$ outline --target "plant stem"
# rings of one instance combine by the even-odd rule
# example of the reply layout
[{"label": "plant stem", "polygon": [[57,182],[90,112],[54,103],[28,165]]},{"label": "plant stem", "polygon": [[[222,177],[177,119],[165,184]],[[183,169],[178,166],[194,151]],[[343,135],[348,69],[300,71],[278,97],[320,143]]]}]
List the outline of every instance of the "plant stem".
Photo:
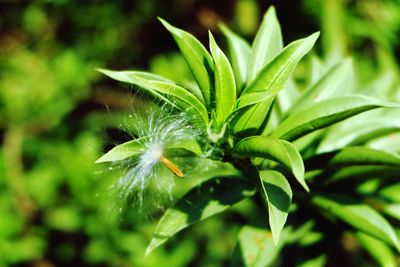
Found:
[{"label": "plant stem", "polygon": [[26,191],[26,187],[24,179],[22,156],[22,147],[24,135],[24,130],[22,126],[18,125],[11,125],[6,131],[4,135],[4,159],[6,182],[10,192],[15,208],[19,214],[23,217],[28,220],[32,217],[35,211],[35,206]]}]

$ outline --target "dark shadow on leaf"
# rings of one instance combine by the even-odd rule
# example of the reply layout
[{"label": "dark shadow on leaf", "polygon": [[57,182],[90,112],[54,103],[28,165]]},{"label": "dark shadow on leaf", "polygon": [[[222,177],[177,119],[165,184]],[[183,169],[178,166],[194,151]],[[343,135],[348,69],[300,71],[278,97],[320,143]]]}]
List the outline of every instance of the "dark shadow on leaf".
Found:
[{"label": "dark shadow on leaf", "polygon": [[268,196],[269,202],[275,207],[281,211],[286,212],[288,211],[291,203],[291,198],[284,190],[277,186],[273,184],[269,183],[264,183],[265,188]]},{"label": "dark shadow on leaf", "polygon": [[[196,187],[191,190],[174,205],[173,209],[178,210],[188,215],[186,224],[191,224],[214,214],[221,212],[230,206],[254,194],[254,187],[250,182],[243,180],[238,177],[218,177],[207,181]],[[214,205],[215,209],[207,214],[203,214],[205,210],[210,204]]]}]

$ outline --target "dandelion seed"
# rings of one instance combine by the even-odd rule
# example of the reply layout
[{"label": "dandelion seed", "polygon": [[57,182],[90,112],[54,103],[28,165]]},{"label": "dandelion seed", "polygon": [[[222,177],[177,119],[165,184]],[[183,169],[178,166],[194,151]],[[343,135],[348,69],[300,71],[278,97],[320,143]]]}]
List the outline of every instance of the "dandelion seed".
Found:
[{"label": "dandelion seed", "polygon": [[164,106],[158,111],[151,110],[143,116],[136,114],[130,115],[125,130],[134,136],[142,137],[139,142],[143,149],[139,157],[127,160],[122,163],[126,166],[127,170],[124,176],[118,180],[114,186],[122,202],[130,201],[129,205],[136,205],[142,208],[145,203],[144,198],[150,195],[152,204],[154,206],[162,207],[162,202],[167,202],[172,201],[172,191],[175,181],[175,177],[184,177],[184,174],[180,167],[175,163],[173,159],[166,155],[166,149],[170,145],[183,140],[196,140],[200,134],[198,130],[191,125],[185,113],[175,113],[169,108]]}]

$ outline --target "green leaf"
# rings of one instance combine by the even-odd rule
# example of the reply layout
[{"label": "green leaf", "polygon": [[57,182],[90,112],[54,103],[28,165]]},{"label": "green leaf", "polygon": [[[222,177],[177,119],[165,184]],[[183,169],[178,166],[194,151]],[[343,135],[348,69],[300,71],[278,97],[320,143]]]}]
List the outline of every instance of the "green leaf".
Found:
[{"label": "green leaf", "polygon": [[378,150],[366,147],[346,147],[338,153],[329,161],[328,166],[334,168],[346,166],[359,165],[373,165],[394,166],[400,167],[400,156],[391,153]]},{"label": "green leaf", "polygon": [[390,204],[385,204],[382,206],[383,212],[387,215],[400,221],[400,203],[392,203]]},{"label": "green leaf", "polygon": [[288,113],[294,113],[307,107],[311,104],[336,96],[344,96],[351,88],[351,84],[353,83],[354,75],[352,63],[351,59],[348,59],[331,67],[319,80],[303,93],[299,99],[293,104]]},{"label": "green leaf", "polygon": [[[145,144],[149,137],[140,137],[142,138],[135,139],[116,146],[109,151],[98,159],[97,159],[95,163],[111,162],[118,161],[138,156],[147,148]],[[164,148],[166,153],[169,153],[174,150],[179,149],[183,149],[192,152],[196,154],[201,154],[202,151],[198,143],[194,140],[178,140],[175,142],[167,143]]]},{"label": "green leaf", "polygon": [[392,244],[400,252],[400,241],[396,233],[393,228],[386,219],[373,209],[366,205],[340,195],[333,195],[329,196],[325,195],[320,195],[312,198],[312,203],[317,206],[336,216],[336,217],[357,229],[373,236],[387,243]]},{"label": "green leaf", "polygon": [[293,77],[289,77],[285,85],[284,89],[279,92],[276,97],[276,109],[279,117],[282,117],[282,113],[286,112],[292,107],[294,102],[300,97],[302,92],[300,92],[295,81]]},{"label": "green leaf", "polygon": [[167,154],[168,152],[168,150],[181,149],[192,152],[195,154],[200,155],[202,152],[202,150],[198,143],[198,142],[193,139],[182,139],[180,140],[175,140],[172,142],[166,144],[165,147]]},{"label": "green leaf", "polygon": [[357,238],[360,243],[370,255],[376,262],[379,266],[386,267],[395,267],[399,265],[397,265],[395,256],[390,247],[386,245],[387,244],[383,242],[378,239],[375,238],[362,232],[357,232],[356,235]]},{"label": "green leaf", "polygon": [[144,90],[149,94],[170,104],[174,106],[174,104],[169,100],[161,94],[153,90],[150,85],[145,81],[160,81],[159,76],[157,75],[143,75],[143,71],[141,74],[137,75],[138,73],[135,71],[115,71],[103,69],[97,69],[98,71],[115,80],[126,83],[130,84],[134,84],[138,86]]},{"label": "green leaf", "polygon": [[312,105],[308,108],[291,115],[277,126],[271,135],[277,137],[290,141],[295,140],[307,134],[329,126],[335,123],[339,122],[363,112],[377,108],[384,107],[389,105],[369,97],[353,95],[354,96],[344,96],[325,100]]},{"label": "green leaf", "polygon": [[162,23],[171,34],[175,40],[190,69],[202,92],[203,96],[205,102],[207,107],[211,107],[212,97],[212,84],[211,79],[212,71],[214,67],[211,55],[210,55],[206,49],[194,36],[187,32],[177,28],[173,26],[164,20],[160,18],[159,19]]},{"label": "green leaf", "polygon": [[331,174],[326,182],[327,184],[348,179],[356,179],[365,180],[372,179],[378,177],[381,179],[392,178],[396,178],[400,171],[400,167],[384,166],[379,166],[369,165],[361,166],[357,165],[357,166],[344,167],[340,167],[335,173]]},{"label": "green leaf", "polygon": [[269,224],[271,229],[274,242],[276,244],[278,243],[281,232],[286,222],[292,198],[292,191],[288,182],[284,176],[280,173],[275,171],[266,170],[258,172],[260,176],[261,182],[261,187],[262,191],[261,194],[264,200],[267,204],[269,220]]},{"label": "green leaf", "polygon": [[[142,71],[123,71],[125,75],[130,76],[138,77],[146,80],[153,81],[159,81],[166,82],[170,83],[175,84],[175,82],[162,76],[148,72]],[[102,71],[100,68],[99,70],[102,72]]]},{"label": "green leaf", "polygon": [[235,79],[236,86],[237,90],[237,95],[240,95],[242,88],[246,85],[247,76],[248,64],[251,52],[251,49],[248,43],[243,39],[232,31],[227,27],[221,23],[220,28],[222,32],[226,37],[229,51],[229,55]]},{"label": "green leaf", "polygon": [[241,229],[238,235],[238,242],[234,252],[232,266],[243,266],[260,267],[269,266],[277,259],[282,248],[284,244],[281,241],[279,245],[275,245],[272,240],[271,231],[267,230],[264,228],[260,228],[248,225],[244,225]]},{"label": "green leaf", "polygon": [[387,136],[386,136],[373,140],[372,141],[368,143],[368,146],[373,148],[391,152],[396,153],[400,153],[400,133],[395,132]]},{"label": "green leaf", "polygon": [[264,16],[262,23],[257,33],[252,46],[251,57],[249,65],[248,78],[248,82],[253,81],[263,67],[269,63],[283,48],[283,43],[281,30],[280,25],[276,16],[275,8],[272,5],[268,10]]},{"label": "green leaf", "polygon": [[144,143],[147,138],[148,137],[143,137],[130,141],[126,142],[122,144],[116,146],[98,159],[97,159],[95,163],[111,162],[123,160],[132,157],[138,156],[142,153],[145,148],[145,147]]},{"label": "green leaf", "polygon": [[319,33],[315,33],[308,37],[291,43],[268,64],[260,70],[259,74],[254,79],[243,91],[238,101],[237,105],[239,108],[254,104],[275,96],[284,86],[284,85],[301,58],[310,51],[318,37]]},{"label": "green leaf", "polygon": [[316,257],[309,259],[306,260],[299,264],[298,267],[321,267],[326,266],[327,258],[327,256],[323,254]]},{"label": "green leaf", "polygon": [[318,153],[336,150],[349,145],[363,145],[375,139],[400,131],[400,109],[396,108],[384,108],[382,109],[377,109],[357,116],[349,119],[329,128],[329,129],[325,134],[324,138],[318,147]]},{"label": "green leaf", "polygon": [[184,196],[177,201],[174,206],[168,209],[159,221],[152,239],[146,251],[146,255],[166,241],[178,232],[194,223],[205,219],[213,215],[224,211],[234,204],[254,194],[255,190],[251,184],[237,177],[216,177],[203,183],[192,189]]},{"label": "green leaf", "polygon": [[119,81],[137,85],[146,91],[153,95],[155,95],[171,104],[175,105],[181,109],[189,114],[194,116],[202,121],[202,128],[206,128],[208,124],[208,114],[206,109],[204,105],[192,94],[185,89],[175,84],[158,80],[149,80],[140,75],[137,75],[133,72],[121,71],[99,70],[106,75],[110,77]]},{"label": "green leaf", "polygon": [[191,114],[202,120],[204,122],[204,126],[208,126],[208,115],[207,110],[203,104],[193,95],[183,88],[177,85],[172,84],[159,81],[150,82],[151,87],[158,92],[164,95],[169,99],[175,103],[182,110],[189,114]]},{"label": "green leaf", "polygon": [[266,100],[256,104],[250,107],[246,107],[241,110],[236,111],[237,113],[235,118],[231,121],[232,129],[232,133],[237,136],[240,137],[255,135],[259,132],[261,128],[265,123],[267,119],[273,102],[272,98]]},{"label": "green leaf", "polygon": [[384,198],[389,199],[394,202],[400,203],[400,183],[395,183],[395,184],[385,187],[379,191],[379,195],[383,197]]},{"label": "green leaf", "polygon": [[210,47],[211,53],[213,57],[215,65],[215,90],[216,112],[217,123],[221,128],[225,121],[229,116],[232,112],[234,108],[236,99],[236,88],[234,76],[231,66],[228,60],[223,52],[218,46],[215,41],[210,31],[209,33]]},{"label": "green leaf", "polygon": [[300,154],[292,144],[284,140],[279,139],[274,137],[260,136],[253,136],[241,140],[238,144],[234,147],[233,152],[242,157],[250,156],[251,157],[260,157],[269,159],[277,162],[281,164],[290,170],[293,174],[299,183],[303,186],[306,191],[310,191],[304,179],[304,168],[303,161]]}]

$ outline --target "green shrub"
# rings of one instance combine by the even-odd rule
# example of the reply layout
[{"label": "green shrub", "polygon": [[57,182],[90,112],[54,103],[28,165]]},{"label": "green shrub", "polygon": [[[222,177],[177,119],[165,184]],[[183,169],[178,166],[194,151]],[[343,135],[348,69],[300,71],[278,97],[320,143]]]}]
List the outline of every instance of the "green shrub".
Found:
[{"label": "green shrub", "polygon": [[[315,57],[309,67],[303,66],[311,81],[301,90],[292,74],[300,60],[311,50],[318,37],[318,32],[283,47],[281,29],[273,8],[269,8],[251,46],[243,39],[222,24],[220,28],[227,40],[229,59],[215,41],[213,35],[209,34],[209,52],[194,36],[159,19],[175,40],[192,73],[195,83],[179,84],[158,75],[137,71],[121,71],[99,70],[114,79],[128,84],[168,107],[149,115],[148,123],[137,123],[133,132],[138,138],[115,147],[96,161],[127,165],[127,173],[116,183],[124,199],[133,195],[136,205],[143,207],[144,203],[155,201],[155,197],[146,197],[147,190],[162,190],[175,181],[179,185],[179,178],[191,179],[193,172],[183,170],[195,159],[206,158],[216,162],[214,172],[214,176],[201,180],[171,206],[161,218],[146,253],[150,252],[180,231],[197,222],[229,209],[234,205],[246,199],[252,199],[249,209],[242,212],[246,222],[238,233],[237,244],[232,261],[233,265],[265,266],[273,263],[284,266],[323,266],[327,260],[344,262],[336,256],[348,253],[355,255],[347,264],[358,266],[365,263],[361,247],[381,266],[396,266],[397,254],[400,250],[399,230],[399,198],[400,188],[397,181],[400,168],[400,158],[387,137],[400,129],[398,104],[364,95],[356,85],[351,60],[338,58],[325,63]],[[222,163],[229,165],[235,171],[230,175],[218,175]],[[288,258],[278,257],[283,249],[290,253]]]}]

